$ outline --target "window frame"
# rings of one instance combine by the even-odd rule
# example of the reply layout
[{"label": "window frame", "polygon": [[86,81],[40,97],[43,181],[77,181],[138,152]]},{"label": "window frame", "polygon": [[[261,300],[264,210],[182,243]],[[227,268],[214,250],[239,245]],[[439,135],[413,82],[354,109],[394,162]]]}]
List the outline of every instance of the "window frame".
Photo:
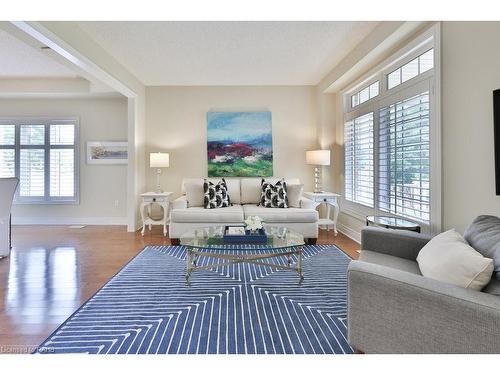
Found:
[{"label": "window frame", "polygon": [[[431,125],[430,134],[430,201],[431,199],[429,224],[421,223],[423,233],[440,233],[442,224],[441,167],[442,162],[441,147],[440,77],[440,24],[435,24],[387,59],[345,89],[340,92],[340,98],[343,109],[342,124],[342,140],[345,123],[368,112],[374,112],[374,143],[373,147],[374,177],[374,204],[373,208],[345,199],[345,180],[341,181],[343,194],[343,211],[347,214],[363,221],[369,215],[384,215],[401,217],[379,209],[379,112],[383,107],[394,103],[401,99],[407,98],[425,91],[429,91],[430,99],[430,121]],[[390,89],[387,88],[387,75],[432,48],[434,49],[434,64],[433,68]],[[351,96],[362,88],[378,80],[380,81],[379,92],[378,96],[354,107],[351,106]],[[343,173],[342,178],[346,178]]]},{"label": "window frame", "polygon": [[[75,117],[56,118],[50,117],[2,117],[0,120],[0,125],[15,125],[15,145],[0,145],[0,149],[15,149],[15,176],[20,177],[20,155],[21,149],[43,149],[45,154],[44,166],[44,197],[21,197],[19,194],[21,188],[17,188],[14,198],[13,204],[18,205],[43,205],[47,204],[52,205],[78,205],[80,202],[80,164],[80,147],[79,118]],[[70,149],[74,150],[74,196],[70,197],[50,197],[50,149]],[[50,125],[63,125],[69,124],[74,125],[75,133],[74,145],[50,145]],[[45,125],[45,136],[43,145],[20,145],[20,129],[21,125]]]},{"label": "window frame", "polygon": [[[370,81],[363,82],[363,84],[358,86],[354,91],[349,94],[349,106],[351,110],[357,109],[357,108],[374,99],[379,97],[380,93],[381,83],[379,78],[377,76],[377,78],[369,80]],[[376,82],[378,85],[378,92],[376,96],[371,97],[370,90],[371,86],[375,84]],[[365,90],[366,89],[368,89],[368,95],[369,95],[368,99],[361,103],[360,102],[360,98],[361,92]],[[358,104],[354,105],[352,104],[352,100],[355,95],[357,95],[358,99]]]}]

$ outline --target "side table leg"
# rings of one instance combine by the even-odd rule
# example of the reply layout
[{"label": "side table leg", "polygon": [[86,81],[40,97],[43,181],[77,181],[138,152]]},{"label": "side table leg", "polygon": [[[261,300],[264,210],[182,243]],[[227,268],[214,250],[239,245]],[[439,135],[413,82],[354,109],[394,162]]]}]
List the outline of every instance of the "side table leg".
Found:
[{"label": "side table leg", "polygon": [[[327,212],[326,215],[326,219],[329,220],[330,218],[330,204],[326,203]],[[327,224],[326,227],[327,227],[327,231],[331,230],[330,229],[330,225]]]},{"label": "side table leg", "polygon": [[[149,203],[147,206],[147,216],[149,220],[150,218],[150,221],[152,217],[152,213],[153,203]],[[151,232],[152,226],[153,225],[149,224],[148,227],[149,232]]]},{"label": "side table leg", "polygon": [[142,225],[141,235],[144,236],[145,232],[146,225],[145,222],[145,212],[144,214],[145,204],[143,203],[141,203],[140,209],[141,213],[141,217],[143,226]]},{"label": "side table leg", "polygon": [[334,226],[334,231],[335,237],[338,233],[337,228],[337,222],[340,209],[337,201],[336,200],[333,204],[334,210],[333,218]]},{"label": "side table leg", "polygon": [[167,203],[162,206],[163,208],[163,235],[166,236],[167,234],[167,230],[166,226],[168,215],[169,207],[169,203]]}]

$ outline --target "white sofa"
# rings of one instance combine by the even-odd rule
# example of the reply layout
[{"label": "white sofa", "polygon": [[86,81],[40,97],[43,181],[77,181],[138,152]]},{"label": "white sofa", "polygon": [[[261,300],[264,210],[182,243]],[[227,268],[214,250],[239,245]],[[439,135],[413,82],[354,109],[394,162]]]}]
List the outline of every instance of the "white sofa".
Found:
[{"label": "white sofa", "polygon": [[[201,206],[191,206],[185,194],[185,183],[198,183],[202,192],[203,178],[182,180],[182,196],[172,202],[169,231],[172,244],[178,244],[181,236],[188,231],[195,228],[219,225],[241,225],[248,216],[260,216],[267,225],[278,226],[283,226],[302,234],[310,244],[315,243],[318,236],[318,213],[315,208],[316,204],[308,198],[301,197],[299,207],[279,208],[267,208],[258,206],[261,196],[261,178],[225,178],[232,206],[224,208],[206,209]],[[288,184],[300,184],[299,179],[289,178],[284,180]],[[267,178],[266,180],[273,183],[279,180],[278,178]],[[208,178],[209,181],[217,182],[221,178]]]}]

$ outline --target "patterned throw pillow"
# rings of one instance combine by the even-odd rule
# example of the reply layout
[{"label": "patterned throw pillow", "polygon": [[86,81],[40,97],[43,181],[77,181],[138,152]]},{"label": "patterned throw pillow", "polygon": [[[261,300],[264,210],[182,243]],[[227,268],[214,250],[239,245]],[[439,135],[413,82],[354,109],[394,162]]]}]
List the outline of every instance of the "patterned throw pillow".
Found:
[{"label": "patterned throw pillow", "polygon": [[261,200],[259,204],[264,207],[273,208],[288,208],[288,200],[285,181],[282,179],[275,184],[272,184],[262,179],[261,186]]},{"label": "patterned throw pillow", "polygon": [[224,179],[215,184],[205,179],[204,182],[204,208],[209,209],[225,207],[229,207],[231,205],[226,182]]}]

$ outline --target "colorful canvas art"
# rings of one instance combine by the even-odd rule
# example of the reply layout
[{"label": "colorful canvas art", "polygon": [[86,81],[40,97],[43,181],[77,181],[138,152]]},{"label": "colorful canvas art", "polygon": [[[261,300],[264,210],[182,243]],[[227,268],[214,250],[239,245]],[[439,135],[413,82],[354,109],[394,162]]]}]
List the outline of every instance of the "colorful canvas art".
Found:
[{"label": "colorful canvas art", "polygon": [[207,112],[207,137],[208,171],[208,177],[268,177],[273,175],[272,123],[271,112],[265,111],[261,112]]}]

